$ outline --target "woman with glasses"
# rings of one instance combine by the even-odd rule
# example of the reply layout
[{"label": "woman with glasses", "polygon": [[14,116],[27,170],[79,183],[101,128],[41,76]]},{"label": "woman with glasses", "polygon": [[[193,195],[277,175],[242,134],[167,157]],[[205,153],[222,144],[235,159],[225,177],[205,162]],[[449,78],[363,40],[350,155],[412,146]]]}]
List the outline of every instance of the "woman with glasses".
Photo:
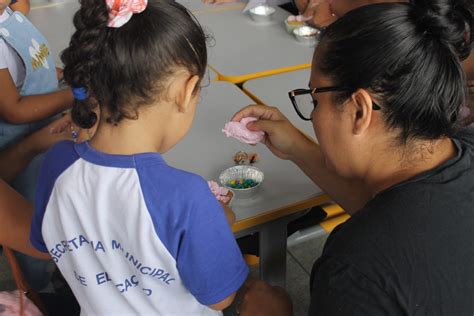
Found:
[{"label": "woman with glasses", "polygon": [[[319,144],[315,143],[292,125],[278,109],[264,106],[248,106],[235,115],[233,121],[240,121],[243,117],[252,116],[260,119],[248,125],[248,129],[266,132],[264,143],[278,157],[292,161],[352,216],[329,236],[322,255],[316,262],[312,270],[310,315],[471,315],[473,311],[472,298],[474,287],[472,229],[474,222],[474,130],[459,128],[459,111],[467,101],[466,78],[460,62],[470,55],[473,20],[469,11],[454,0],[420,0],[413,3],[390,3],[370,5],[353,10],[328,27],[323,33],[315,53],[309,87],[289,92],[290,99],[299,116],[313,125]],[[257,281],[249,286],[240,309],[241,315],[289,315],[291,308],[282,290]]]},{"label": "woman with glasses", "polygon": [[[329,25],[348,12],[357,8],[367,5],[379,3],[414,2],[411,0],[294,0],[293,2],[300,12],[304,12],[304,15],[313,17],[309,23],[321,27]],[[463,109],[461,113],[463,125],[468,125],[474,122],[474,55],[472,55],[463,62],[463,66],[467,76],[469,93],[469,106]],[[474,1],[470,0],[461,0],[453,2],[466,7],[474,15]],[[310,6],[311,2],[318,2],[317,6]]]}]

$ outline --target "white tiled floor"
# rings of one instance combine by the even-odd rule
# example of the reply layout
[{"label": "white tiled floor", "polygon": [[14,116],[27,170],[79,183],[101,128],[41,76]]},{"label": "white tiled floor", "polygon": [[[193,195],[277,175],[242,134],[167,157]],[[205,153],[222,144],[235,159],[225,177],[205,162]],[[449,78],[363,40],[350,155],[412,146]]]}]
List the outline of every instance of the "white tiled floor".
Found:
[{"label": "white tiled floor", "polygon": [[312,267],[316,259],[321,255],[324,244],[327,238],[327,234],[318,238],[310,240],[292,247],[288,249],[287,264],[287,290],[292,298],[294,311],[294,316],[306,316],[308,311],[310,300],[310,288],[309,281]]}]

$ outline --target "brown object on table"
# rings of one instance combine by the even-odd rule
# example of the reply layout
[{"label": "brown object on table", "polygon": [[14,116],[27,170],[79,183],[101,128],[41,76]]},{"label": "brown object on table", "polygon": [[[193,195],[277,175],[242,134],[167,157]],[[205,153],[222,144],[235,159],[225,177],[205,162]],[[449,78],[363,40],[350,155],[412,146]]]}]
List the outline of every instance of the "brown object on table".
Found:
[{"label": "brown object on table", "polygon": [[249,159],[249,163],[252,164],[256,163],[260,161],[260,157],[259,157],[258,153],[249,153],[248,155]]},{"label": "brown object on table", "polygon": [[247,153],[242,151],[238,151],[234,156],[234,162],[239,165],[245,164],[248,160],[249,158]]}]

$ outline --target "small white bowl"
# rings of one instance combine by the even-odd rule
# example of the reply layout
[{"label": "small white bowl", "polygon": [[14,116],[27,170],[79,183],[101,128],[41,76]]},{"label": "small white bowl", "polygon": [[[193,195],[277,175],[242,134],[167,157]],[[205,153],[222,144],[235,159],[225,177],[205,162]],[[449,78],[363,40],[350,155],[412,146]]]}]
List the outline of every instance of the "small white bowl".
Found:
[{"label": "small white bowl", "polygon": [[[231,190],[234,194],[234,198],[248,198],[253,196],[258,190],[262,183],[264,179],[264,173],[259,169],[255,167],[246,165],[237,165],[239,166],[234,166],[227,169],[222,172],[219,177],[219,180],[222,185]],[[243,179],[250,179],[256,182],[258,184],[251,188],[240,189],[234,188],[228,185],[229,181],[236,180],[240,180]]]},{"label": "small white bowl", "polygon": [[276,9],[270,6],[266,5],[260,5],[249,10],[250,17],[256,22],[262,23],[269,22],[273,19],[273,15],[275,14],[276,10]]},{"label": "small white bowl", "polygon": [[318,42],[319,36],[321,32],[319,29],[309,26],[305,25],[297,28],[293,30],[293,33],[295,37],[299,42],[310,45],[314,45]]},{"label": "small white bowl", "polygon": [[284,21],[285,27],[287,31],[289,34],[293,34],[293,30],[294,30],[299,27],[303,26],[306,24],[303,22],[296,22],[298,21],[293,22],[289,22],[288,19],[285,19]]}]

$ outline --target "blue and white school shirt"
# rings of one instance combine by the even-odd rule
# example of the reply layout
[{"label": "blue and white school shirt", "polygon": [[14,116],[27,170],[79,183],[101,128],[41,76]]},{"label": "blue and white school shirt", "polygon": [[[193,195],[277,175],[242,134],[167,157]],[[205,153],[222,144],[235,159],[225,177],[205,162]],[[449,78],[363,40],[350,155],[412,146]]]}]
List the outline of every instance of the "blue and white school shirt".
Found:
[{"label": "blue and white school shirt", "polygon": [[33,245],[39,250],[50,254],[69,284],[80,304],[82,315],[221,315],[207,306],[221,301],[240,288],[247,276],[248,270],[227,222],[222,208],[208,188],[207,182],[199,176],[168,166],[159,153],[148,153],[133,155],[111,155],[96,151],[87,143],[62,142],[53,147],[47,154],[41,169],[36,196],[35,209],[30,238]]}]

